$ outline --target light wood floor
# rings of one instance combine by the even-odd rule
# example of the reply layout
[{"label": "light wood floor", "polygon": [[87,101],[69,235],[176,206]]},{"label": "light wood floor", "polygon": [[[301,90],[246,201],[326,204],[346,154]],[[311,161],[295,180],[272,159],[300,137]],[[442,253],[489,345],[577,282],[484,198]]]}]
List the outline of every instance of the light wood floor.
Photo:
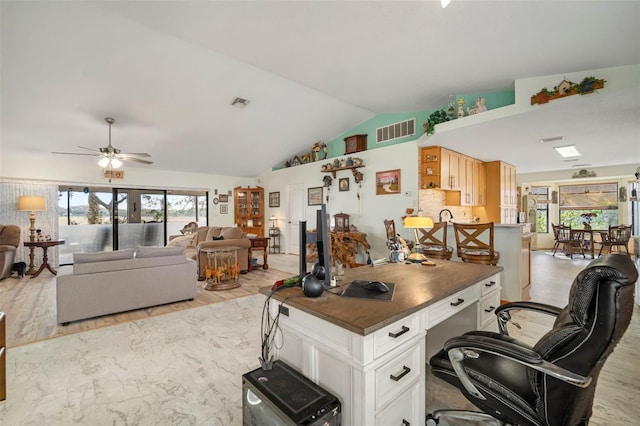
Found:
[{"label": "light wood floor", "polygon": [[[198,288],[195,300],[179,302],[73,322],[66,326],[59,325],[56,321],[55,290],[55,277],[46,270],[36,278],[24,277],[25,278],[10,277],[0,281],[0,310],[6,313],[7,348],[10,348],[37,341],[127,322],[186,309],[193,308],[249,295],[256,294],[260,287],[271,286],[277,280],[291,276],[291,272],[284,272],[273,267],[278,265],[278,256],[274,255],[268,259],[273,263],[268,270],[258,269],[240,276],[241,287],[225,291],[208,291],[203,289],[203,282],[198,282],[194,276],[193,283]],[[280,262],[285,265],[295,265],[298,259],[295,255],[294,261]],[[64,266],[61,268],[71,268],[71,266]],[[293,256],[281,255],[285,258]]]}]

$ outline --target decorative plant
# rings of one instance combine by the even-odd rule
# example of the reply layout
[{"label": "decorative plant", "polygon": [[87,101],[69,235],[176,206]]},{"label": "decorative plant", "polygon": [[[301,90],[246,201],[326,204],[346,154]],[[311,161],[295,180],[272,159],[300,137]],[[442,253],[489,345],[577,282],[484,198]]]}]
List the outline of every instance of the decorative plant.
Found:
[{"label": "decorative plant", "polygon": [[593,218],[597,217],[597,214],[592,212],[587,212],[589,213],[584,213],[580,216],[585,223],[590,224],[593,219]]},{"label": "decorative plant", "polygon": [[429,135],[433,134],[435,129],[435,125],[444,122],[451,120],[443,109],[441,110],[437,110],[431,113],[423,125],[425,132]]}]

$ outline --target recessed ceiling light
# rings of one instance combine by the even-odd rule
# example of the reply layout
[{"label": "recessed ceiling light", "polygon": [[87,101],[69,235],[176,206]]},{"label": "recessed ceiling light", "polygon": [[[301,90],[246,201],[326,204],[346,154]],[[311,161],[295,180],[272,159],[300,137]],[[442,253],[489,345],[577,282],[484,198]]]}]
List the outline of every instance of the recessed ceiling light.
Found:
[{"label": "recessed ceiling light", "polygon": [[564,136],[559,136],[555,137],[545,138],[540,139],[540,142],[543,143],[547,143],[551,142],[562,141],[564,138]]},{"label": "recessed ceiling light", "polygon": [[231,105],[239,108],[243,108],[247,106],[250,102],[249,100],[242,98],[237,97],[232,101]]},{"label": "recessed ceiling light", "polygon": [[570,162],[574,162],[579,161],[579,158],[569,158],[571,159],[562,160],[567,163]]},{"label": "recessed ceiling light", "polygon": [[576,145],[569,145],[565,146],[555,147],[553,148],[563,157],[573,157],[580,156],[581,154]]}]

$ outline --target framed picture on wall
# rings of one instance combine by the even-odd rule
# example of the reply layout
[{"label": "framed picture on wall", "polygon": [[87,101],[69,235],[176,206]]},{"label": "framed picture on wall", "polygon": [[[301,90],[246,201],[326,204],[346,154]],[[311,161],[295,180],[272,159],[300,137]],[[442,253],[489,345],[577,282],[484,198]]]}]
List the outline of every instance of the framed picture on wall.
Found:
[{"label": "framed picture on wall", "polygon": [[376,181],[376,195],[401,194],[401,169],[395,169],[395,170],[391,170],[376,172],[375,183]]},{"label": "framed picture on wall", "polygon": [[340,178],[339,181],[339,191],[349,191],[349,178]]},{"label": "framed picture on wall", "polygon": [[314,187],[312,188],[308,188],[308,204],[309,206],[314,205],[321,205],[322,203],[323,191],[323,187]]},{"label": "framed picture on wall", "polygon": [[223,214],[227,214],[228,212],[228,205],[224,204],[221,204],[220,207],[220,213]]},{"label": "framed picture on wall", "polygon": [[219,202],[223,203],[227,203],[229,200],[229,196],[226,194],[221,194],[217,197],[219,198]]},{"label": "framed picture on wall", "polygon": [[269,207],[280,207],[280,193],[278,192],[270,192],[269,195]]}]

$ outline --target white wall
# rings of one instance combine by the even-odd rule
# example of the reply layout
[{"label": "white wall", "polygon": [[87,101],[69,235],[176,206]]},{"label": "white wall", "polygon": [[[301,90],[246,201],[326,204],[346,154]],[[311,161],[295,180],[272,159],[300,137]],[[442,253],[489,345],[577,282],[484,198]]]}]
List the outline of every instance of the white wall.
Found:
[{"label": "white wall", "polygon": [[[418,191],[418,150],[414,141],[401,144],[357,153],[353,155],[362,158],[365,167],[358,170],[365,174],[360,189],[354,181],[352,172],[348,170],[338,171],[329,191],[328,213],[332,215],[343,212],[350,215],[350,224],[357,226],[359,231],[367,233],[367,239],[371,247],[371,259],[388,257],[383,219],[394,219],[399,233],[404,237],[409,237],[413,234],[399,226],[407,208],[417,209]],[[280,219],[279,225],[283,233],[281,243],[282,248],[287,247],[287,239],[299,237],[295,235],[287,235],[286,223],[289,219],[287,207],[288,203],[287,184],[301,183],[306,188],[323,186],[323,178],[328,174],[320,171],[323,163],[333,162],[334,158],[279,170],[265,172],[259,176],[258,183],[265,188],[265,196],[270,192],[280,192],[280,208],[266,208],[265,218],[275,215]],[[385,195],[375,195],[375,172],[401,169],[401,194]],[[308,228],[315,228],[314,219],[317,206],[308,206],[306,211],[308,224]],[[339,192],[338,179],[344,177],[349,177],[350,191]],[[324,189],[325,197],[328,192]],[[356,196],[360,192],[360,199]],[[346,158],[346,155],[337,158]],[[366,259],[357,259],[361,262]]]}]

